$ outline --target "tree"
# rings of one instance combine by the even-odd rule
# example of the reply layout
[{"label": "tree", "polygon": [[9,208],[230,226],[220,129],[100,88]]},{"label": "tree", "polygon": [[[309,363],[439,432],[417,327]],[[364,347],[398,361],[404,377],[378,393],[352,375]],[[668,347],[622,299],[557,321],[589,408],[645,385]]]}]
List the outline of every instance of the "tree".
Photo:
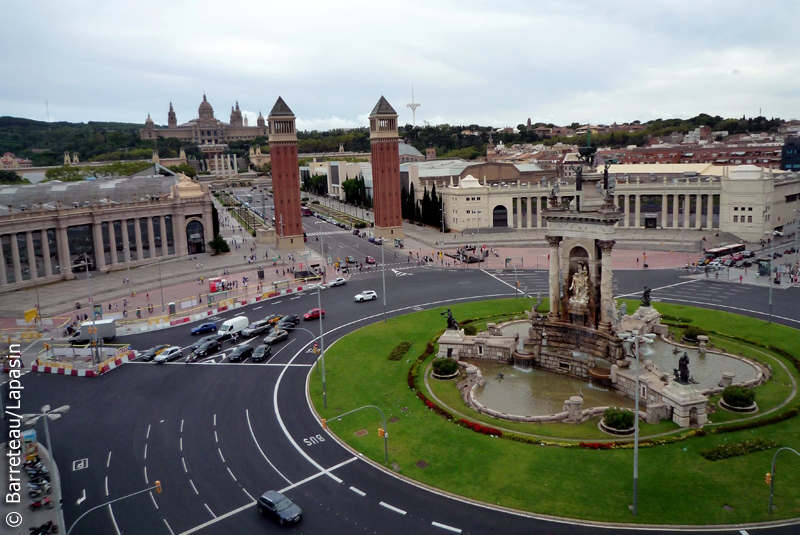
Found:
[{"label": "tree", "polygon": [[30,183],[29,180],[23,178],[19,176],[16,172],[12,171],[4,170],[0,170],[0,183],[7,184],[26,184]]},{"label": "tree", "polygon": [[85,179],[86,172],[85,174],[84,168],[70,165],[62,165],[61,167],[48,169],[45,173],[45,180],[43,181],[57,180],[64,182],[77,181],[81,181]]},{"label": "tree", "polygon": [[267,162],[261,166],[261,172],[266,175],[270,174],[271,172],[271,161]]},{"label": "tree", "polygon": [[230,252],[230,248],[227,242],[221,235],[217,234],[213,239],[208,242],[209,247],[213,249],[216,254]]},{"label": "tree", "polygon": [[196,169],[187,163],[183,163],[179,165],[174,165],[169,167],[170,170],[177,173],[183,173],[191,178],[197,177],[197,173]]}]

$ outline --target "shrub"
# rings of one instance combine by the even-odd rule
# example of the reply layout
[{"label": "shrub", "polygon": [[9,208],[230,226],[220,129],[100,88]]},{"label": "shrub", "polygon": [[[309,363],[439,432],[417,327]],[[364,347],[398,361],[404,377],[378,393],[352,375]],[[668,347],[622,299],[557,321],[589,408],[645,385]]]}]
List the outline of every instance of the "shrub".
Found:
[{"label": "shrub", "polygon": [[464,419],[459,419],[457,423],[461,426],[471,429],[476,432],[488,435],[492,435],[502,437],[503,433],[499,429],[491,427]]},{"label": "shrub", "polygon": [[312,203],[310,204],[314,204],[318,205],[320,204],[318,200],[314,200],[310,202]]},{"label": "shrub", "polygon": [[688,326],[683,334],[684,338],[690,341],[696,342],[699,335],[707,335],[706,331],[696,326]]},{"label": "shrub", "polygon": [[723,444],[712,448],[705,449],[700,452],[703,457],[709,460],[714,461],[742,455],[750,453],[769,449],[779,447],[779,444],[773,440],[766,440],[762,438],[758,438],[736,443]]},{"label": "shrub", "polygon": [[454,360],[447,358],[438,358],[433,361],[433,370],[436,375],[442,376],[446,376],[450,375],[454,373],[458,370],[458,362]]},{"label": "shrub", "polygon": [[221,253],[230,252],[230,248],[228,242],[220,235],[218,235],[208,242],[208,245],[217,253]]},{"label": "shrub", "polygon": [[629,429],[634,426],[634,413],[630,410],[613,407],[610,407],[605,411],[603,419],[605,425],[611,428],[621,430]]},{"label": "shrub", "polygon": [[361,229],[366,227],[366,223],[361,222],[357,222],[356,224],[355,222],[354,228],[359,229]]},{"label": "shrub", "polygon": [[404,341],[399,343],[396,347],[392,349],[388,358],[392,361],[398,361],[402,359],[402,358],[412,345],[409,341]]},{"label": "shrub", "polygon": [[465,325],[464,327],[464,331],[465,335],[467,335],[474,336],[478,334],[478,330],[477,326],[473,325],[469,324],[471,325]]},{"label": "shrub", "polygon": [[421,391],[417,391],[417,397],[424,402],[427,408],[431,409],[437,414],[451,421],[454,419],[453,415],[448,411],[440,407],[435,403],[427,398]]},{"label": "shrub", "polygon": [[756,394],[753,389],[748,389],[737,386],[727,386],[722,393],[722,400],[728,405],[732,407],[748,407],[753,404]]},{"label": "shrub", "polygon": [[752,420],[713,428],[713,433],[716,434],[732,432],[760,427],[777,423],[790,419],[796,416],[800,413],[800,407],[794,407],[780,414],[757,420]]}]

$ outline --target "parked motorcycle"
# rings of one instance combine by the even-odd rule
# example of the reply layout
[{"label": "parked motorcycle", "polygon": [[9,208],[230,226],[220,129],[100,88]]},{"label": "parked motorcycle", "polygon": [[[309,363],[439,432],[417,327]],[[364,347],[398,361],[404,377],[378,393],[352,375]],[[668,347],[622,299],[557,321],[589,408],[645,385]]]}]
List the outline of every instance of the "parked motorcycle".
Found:
[{"label": "parked motorcycle", "polygon": [[41,487],[39,488],[29,489],[29,498],[38,498],[43,496],[52,492],[49,486],[47,488]]},{"label": "parked motorcycle", "polygon": [[44,508],[51,509],[54,507],[54,503],[49,497],[46,497],[31,501],[29,505],[30,510],[35,511]]},{"label": "parked motorcycle", "polygon": [[51,520],[37,527],[33,527],[29,528],[29,535],[48,535],[52,533],[58,533],[59,529],[56,523],[55,525],[52,520]]},{"label": "parked motorcycle", "polygon": [[46,493],[49,494],[53,491],[49,482],[45,480],[43,480],[36,483],[28,483],[28,487],[29,491],[42,490]]}]

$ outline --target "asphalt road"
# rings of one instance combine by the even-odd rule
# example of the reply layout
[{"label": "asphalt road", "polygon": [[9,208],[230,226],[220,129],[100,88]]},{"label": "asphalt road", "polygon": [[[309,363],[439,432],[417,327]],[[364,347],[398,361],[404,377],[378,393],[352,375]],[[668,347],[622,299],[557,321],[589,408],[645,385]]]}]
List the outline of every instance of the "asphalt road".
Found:
[{"label": "asphalt road", "polygon": [[[320,328],[317,320],[299,324],[313,332],[296,331],[273,348],[273,355],[266,363],[184,364],[131,363],[97,379],[80,379],[31,373],[24,377],[23,410],[69,404],[72,410],[49,427],[61,474],[67,526],[94,506],[162,482],[165,493],[147,492],[87,514],[73,530],[74,534],[126,533],[171,534],[205,533],[224,534],[279,532],[347,534],[360,533],[565,533],[628,532],[622,528],[586,527],[493,510],[424,490],[386,474],[341,447],[323,430],[307,404],[304,385],[315,356],[308,351]],[[513,295],[514,273],[454,270],[406,265],[387,270],[387,311],[392,315],[465,301]],[[687,282],[680,270],[617,273],[619,295],[640,293],[645,284],[653,288],[652,298],[758,314],[766,312],[765,289],[702,280]],[[347,285],[321,291],[326,345],[350,331],[381,319],[383,307],[380,271],[356,274]],[[257,515],[252,501],[267,489],[285,490],[305,511],[300,525],[288,529]],[[275,312],[299,315],[318,304],[316,291],[219,314],[220,321],[241,313],[254,320]],[[189,325],[122,338],[138,350],[163,342],[187,347],[196,337],[189,335]],[[796,289],[775,292],[773,311],[790,325],[798,314]],[[547,293],[546,271],[527,270],[516,274],[531,293]],[[368,288],[378,292],[379,300],[354,304],[353,295]],[[775,534],[795,533],[796,526],[768,529]]]}]

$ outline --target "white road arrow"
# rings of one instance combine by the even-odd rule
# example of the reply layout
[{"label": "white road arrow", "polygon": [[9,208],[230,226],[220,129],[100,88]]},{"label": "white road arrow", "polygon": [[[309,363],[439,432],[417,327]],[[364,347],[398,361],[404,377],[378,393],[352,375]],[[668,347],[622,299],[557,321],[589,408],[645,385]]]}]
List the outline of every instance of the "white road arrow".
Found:
[{"label": "white road arrow", "polygon": [[80,505],[84,500],[85,502],[86,496],[85,489],[83,489],[83,492],[82,497],[77,500],[77,504]]},{"label": "white road arrow", "polygon": [[413,276],[413,274],[405,272],[406,271],[401,271],[397,269],[392,269],[392,272],[397,276]]}]

